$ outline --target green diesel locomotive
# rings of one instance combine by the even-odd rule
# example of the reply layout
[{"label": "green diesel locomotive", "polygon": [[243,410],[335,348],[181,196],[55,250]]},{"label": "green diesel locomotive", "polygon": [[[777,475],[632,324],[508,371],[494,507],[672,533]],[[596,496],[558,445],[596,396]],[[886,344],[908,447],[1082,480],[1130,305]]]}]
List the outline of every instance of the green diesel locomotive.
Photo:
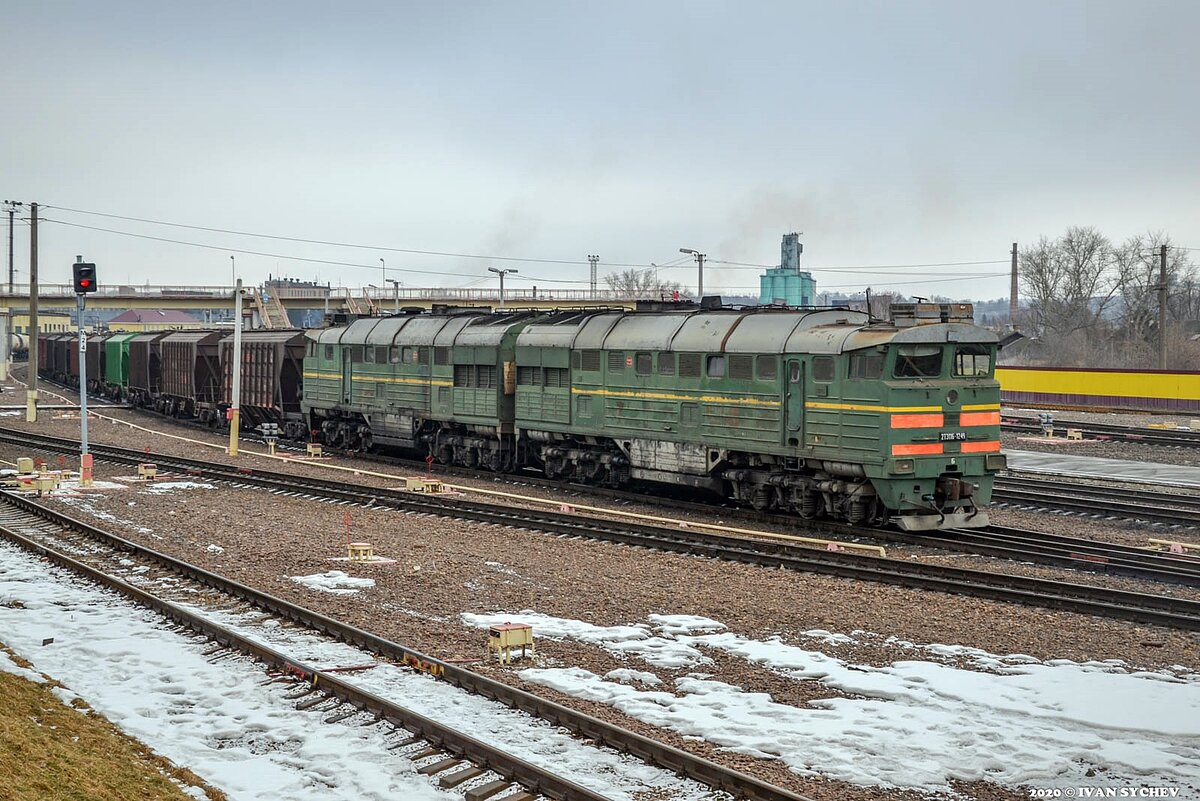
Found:
[{"label": "green diesel locomotive", "polygon": [[874,524],[893,522],[908,530],[985,526],[994,474],[1006,467],[999,440],[999,384],[992,378],[998,337],[973,323],[971,304],[897,304],[886,323],[848,309],[799,310],[767,307],[739,310],[645,303],[638,311],[615,310],[415,313],[357,320],[347,326],[310,332],[305,361],[302,412],[332,447],[364,450],[386,445],[430,454],[440,462],[499,472],[538,467],[549,477],[610,486],[655,482],[703,488],[758,509]]}]

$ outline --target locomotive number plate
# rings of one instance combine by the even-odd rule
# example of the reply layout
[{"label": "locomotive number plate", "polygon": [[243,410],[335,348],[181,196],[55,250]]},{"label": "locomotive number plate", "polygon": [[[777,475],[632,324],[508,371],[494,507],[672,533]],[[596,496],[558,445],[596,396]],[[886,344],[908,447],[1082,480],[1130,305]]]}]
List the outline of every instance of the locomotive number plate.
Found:
[{"label": "locomotive number plate", "polygon": [[940,441],[944,442],[953,441],[964,441],[968,438],[965,432],[940,432]]}]

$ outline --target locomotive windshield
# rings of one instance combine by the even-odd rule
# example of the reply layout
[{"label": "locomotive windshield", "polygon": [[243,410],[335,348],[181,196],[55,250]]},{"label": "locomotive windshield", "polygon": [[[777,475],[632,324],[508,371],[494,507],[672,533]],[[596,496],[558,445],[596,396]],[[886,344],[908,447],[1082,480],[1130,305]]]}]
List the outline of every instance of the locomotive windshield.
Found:
[{"label": "locomotive windshield", "polygon": [[991,374],[992,356],[990,348],[985,345],[976,344],[974,345],[959,345],[955,350],[953,369],[953,376],[958,377],[985,377]]},{"label": "locomotive windshield", "polygon": [[942,362],[943,352],[941,347],[937,345],[901,345],[896,348],[896,358],[894,372],[895,378],[916,378],[937,377],[942,374]]}]

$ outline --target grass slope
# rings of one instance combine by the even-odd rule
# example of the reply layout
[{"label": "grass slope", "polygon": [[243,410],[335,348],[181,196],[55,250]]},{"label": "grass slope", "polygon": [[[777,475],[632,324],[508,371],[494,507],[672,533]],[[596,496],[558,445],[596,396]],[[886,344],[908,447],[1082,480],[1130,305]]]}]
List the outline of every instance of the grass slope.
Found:
[{"label": "grass slope", "polygon": [[[202,787],[212,801],[226,801],[223,793],[208,787],[191,772],[174,766],[76,699],[69,707],[50,691],[57,684],[51,680],[42,684],[5,672],[0,672],[0,799],[12,801],[190,801],[172,778],[184,784]],[[27,663],[9,651],[9,657],[27,667]]]}]

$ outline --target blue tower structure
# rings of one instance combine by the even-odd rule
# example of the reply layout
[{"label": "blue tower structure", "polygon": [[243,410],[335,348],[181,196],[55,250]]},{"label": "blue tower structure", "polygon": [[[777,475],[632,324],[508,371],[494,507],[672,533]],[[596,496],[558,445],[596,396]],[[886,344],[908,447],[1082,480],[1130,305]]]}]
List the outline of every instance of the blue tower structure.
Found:
[{"label": "blue tower structure", "polygon": [[816,284],[811,274],[800,270],[800,258],[803,248],[798,233],[790,233],[783,236],[781,248],[781,263],[779,267],[768,268],[760,278],[760,304],[767,305],[808,306],[815,304]]}]

